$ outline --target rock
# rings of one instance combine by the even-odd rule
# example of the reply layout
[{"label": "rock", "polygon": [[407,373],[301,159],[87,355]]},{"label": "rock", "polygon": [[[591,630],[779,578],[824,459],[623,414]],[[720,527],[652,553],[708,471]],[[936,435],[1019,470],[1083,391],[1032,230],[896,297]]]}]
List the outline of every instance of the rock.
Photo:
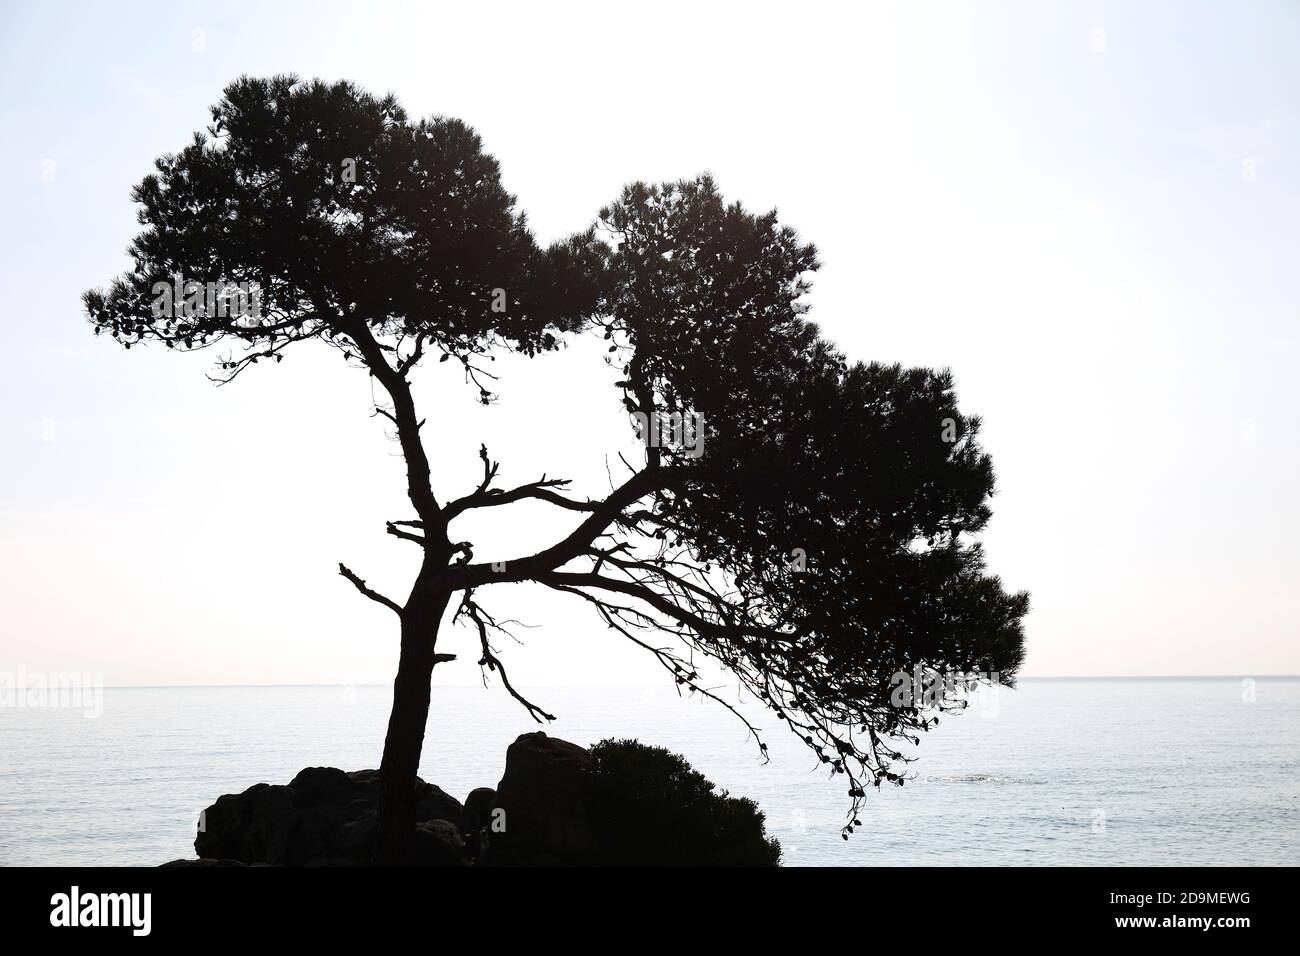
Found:
[{"label": "rock", "polygon": [[[301,866],[367,864],[372,860],[380,789],[378,770],[346,772],[332,767],[310,767],[299,772],[287,786],[256,785],[238,795],[223,795],[205,813],[203,826],[194,843],[199,858],[236,860],[244,863]],[[417,778],[417,822],[442,824],[456,832],[464,811],[460,803],[441,789]],[[428,859],[445,860],[446,853],[437,847],[424,853]],[[445,828],[434,828],[441,835]]]},{"label": "rock", "polygon": [[467,796],[459,823],[459,829],[465,841],[467,858],[477,860],[482,856],[484,829],[490,824],[492,807],[495,797],[495,791],[491,788],[476,788]]},{"label": "rock", "polygon": [[330,767],[312,767],[301,770],[288,785],[293,792],[296,806],[301,809],[325,805],[334,805],[353,799],[354,783],[350,775],[339,769]]},{"label": "rock", "polygon": [[237,860],[201,858],[197,859],[176,859],[160,865],[160,868],[169,868],[246,867],[246,864]]},{"label": "rock", "polygon": [[454,826],[458,825],[463,812],[461,803],[435,785],[417,779],[417,795],[416,816],[417,822],[436,820],[449,822]]},{"label": "rock", "polygon": [[341,828],[336,845],[337,852],[341,857],[364,865],[373,859],[377,835],[378,815],[377,810],[371,809],[356,819],[346,824]]},{"label": "rock", "polygon": [[[417,866],[587,866],[779,866],[780,845],[765,834],[763,815],[752,802],[720,792],[679,755],[632,741],[604,740],[589,750],[541,732],[522,735],[507,749],[505,769],[498,787],[471,790],[464,805],[434,785],[416,779],[417,825],[402,852],[404,862]],[[381,787],[377,770],[346,772],[331,767],[310,767],[299,772],[287,786],[256,785],[237,795],[223,795],[206,812],[194,847],[200,859],[170,861],[167,867],[252,866],[351,866],[371,864],[376,851]]]},{"label": "rock", "polygon": [[375,806],[371,800],[360,798],[353,801],[347,805],[344,812],[349,820],[356,820],[373,811]]},{"label": "rock", "polygon": [[522,735],[508,748],[505,771],[496,792],[491,811],[504,810],[503,832],[495,832],[491,826],[484,830],[484,847],[481,859],[485,865],[588,865],[595,862],[598,842],[588,814],[589,785],[594,766],[590,753],[575,744],[537,732]]},{"label": "rock", "polygon": [[491,788],[483,787],[474,790],[467,796],[460,820],[460,829],[463,834],[475,833],[490,822],[492,809],[495,799],[496,791]]},{"label": "rock", "polygon": [[354,783],[373,790],[377,795],[380,787],[380,775],[377,769],[363,770],[348,773],[349,779]]},{"label": "rock", "polygon": [[295,830],[290,843],[289,865],[326,865],[332,863],[339,854],[338,850],[343,829],[350,822],[345,815],[345,808],[341,806],[309,806],[299,812]]},{"label": "rock", "polygon": [[290,854],[290,845],[298,817],[291,788],[260,783],[237,795],[223,795],[205,811],[194,845],[196,854],[201,858],[232,859],[247,863],[287,864]]},{"label": "rock", "polygon": [[464,844],[458,829],[454,823],[439,819],[432,819],[417,825],[411,858],[412,865],[431,867],[451,867],[464,865]]}]

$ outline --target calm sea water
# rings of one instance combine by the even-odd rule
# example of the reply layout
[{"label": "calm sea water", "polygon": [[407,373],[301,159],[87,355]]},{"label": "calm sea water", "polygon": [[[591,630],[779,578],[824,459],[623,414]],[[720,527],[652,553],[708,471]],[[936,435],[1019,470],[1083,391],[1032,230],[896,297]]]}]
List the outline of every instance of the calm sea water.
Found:
[{"label": "calm sea water", "polygon": [[[763,766],[734,718],[706,702],[679,699],[670,688],[537,689],[534,698],[561,718],[547,732],[585,745],[606,736],[629,736],[677,750],[720,786],[757,800],[784,848],[786,865],[984,864],[1300,865],[1300,679],[1158,680],[1025,680],[1017,690],[1001,690],[941,726],[922,742],[915,783],[870,794],[861,830],[846,843],[838,835],[847,801],[840,781],[829,781],[797,743],[773,728],[768,736],[774,760]],[[302,766],[374,767],[378,761],[390,695],[387,687],[107,688],[101,718],[88,720],[78,709],[0,709],[0,864],[150,865],[190,856],[197,813],[220,795],[260,782],[286,783]],[[461,799],[476,786],[496,786],[509,742],[535,726],[499,689],[437,688],[421,774]]]}]

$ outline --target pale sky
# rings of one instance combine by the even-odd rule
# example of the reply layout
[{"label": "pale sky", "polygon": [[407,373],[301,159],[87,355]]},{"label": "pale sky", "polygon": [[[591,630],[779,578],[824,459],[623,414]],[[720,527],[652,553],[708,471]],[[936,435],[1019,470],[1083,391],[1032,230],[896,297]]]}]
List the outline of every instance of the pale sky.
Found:
[{"label": "pale sky", "polygon": [[[5,297],[0,417],[0,670],[101,671],[107,684],[390,682],[396,664],[396,621],[335,574],[340,559],[378,588],[403,596],[415,566],[415,548],[384,534],[384,520],[404,517],[401,462],[369,408],[369,381],[327,349],[307,350],[217,389],[204,378],[211,356],[120,349],[91,335],[78,296],[123,271],[137,226],[129,192],[160,154],[182,147],[235,76],[295,72],[397,93],[410,113],[457,115],[478,129],[543,242],[585,227],[626,182],[713,173],[725,194],[757,210],[773,207],[821,251],[810,315],[850,358],[952,367],[964,411],[981,415],[1000,481],[985,542],[991,569],[1031,597],[1025,675],[1272,674],[1300,672],[1298,357],[1300,353],[1300,4],[1276,3],[713,5],[698,3],[625,5],[278,3],[0,3],[0,259]],[[601,494],[611,436],[628,433],[597,349],[582,349],[506,365],[500,405],[481,410],[447,365],[416,378],[425,408],[453,406],[465,423],[434,437],[436,489],[447,498],[472,488],[484,439],[509,485],[549,474],[574,478],[576,494]],[[660,673],[573,600],[516,586],[481,595],[489,609],[539,625],[502,655],[516,684],[645,684]],[[537,506],[467,526],[479,559],[514,556],[565,530],[572,519]],[[439,641],[464,659],[438,670],[443,682],[477,682],[472,634],[462,630]]]}]

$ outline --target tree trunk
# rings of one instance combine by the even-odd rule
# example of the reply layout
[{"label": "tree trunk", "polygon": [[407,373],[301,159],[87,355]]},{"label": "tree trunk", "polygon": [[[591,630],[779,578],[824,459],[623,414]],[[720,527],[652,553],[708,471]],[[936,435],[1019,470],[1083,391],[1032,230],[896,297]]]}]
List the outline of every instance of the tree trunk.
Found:
[{"label": "tree trunk", "polygon": [[412,602],[403,614],[399,665],[394,684],[393,701],[380,770],[381,796],[378,825],[379,835],[376,860],[380,865],[403,865],[410,862],[410,850],[414,835],[416,800],[415,785],[430,704],[431,680],[438,627],[450,596],[444,594],[426,601]]}]

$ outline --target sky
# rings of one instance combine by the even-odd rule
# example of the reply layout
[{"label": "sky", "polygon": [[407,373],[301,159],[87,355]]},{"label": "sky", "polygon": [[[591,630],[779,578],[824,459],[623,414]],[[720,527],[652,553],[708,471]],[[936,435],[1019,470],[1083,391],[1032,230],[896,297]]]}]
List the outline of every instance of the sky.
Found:
[{"label": "sky", "polygon": [[[1300,523],[1297,359],[1300,355],[1300,5],[1283,2],[722,4],[614,4],[0,3],[0,275],[8,306],[0,315],[0,670],[97,672],[107,684],[384,683],[396,670],[396,623],[335,573],[340,560],[381,590],[404,595],[416,565],[415,547],[384,535],[384,520],[405,517],[402,461],[370,408],[369,380],[321,348],[215,388],[205,377],[211,357],[117,348],[91,335],[78,297],[127,268],[126,246],[138,229],[129,193],[159,155],[182,147],[235,77],[290,72],[395,92],[410,113],[456,115],[478,129],[542,242],[585,228],[626,182],[714,174],[726,197],[778,213],[821,251],[809,315],[850,358],[952,368],[963,410],[980,415],[999,481],[985,544],[991,570],[1031,595],[1025,676],[1300,673]],[[435,488],[445,499],[472,489],[484,440],[509,484],[563,474],[581,496],[605,491],[610,443],[627,432],[598,351],[580,347],[539,359],[503,362],[502,402],[487,410],[445,365],[415,379],[423,406],[454,408],[461,422],[436,437]],[[641,684],[659,679],[656,666],[571,599],[514,586],[484,597],[488,609],[535,624],[501,652],[515,684]],[[512,557],[565,531],[570,520],[540,505],[468,523],[478,559]],[[477,682],[473,634],[462,630],[439,641],[463,660],[437,669],[440,682]]]}]

